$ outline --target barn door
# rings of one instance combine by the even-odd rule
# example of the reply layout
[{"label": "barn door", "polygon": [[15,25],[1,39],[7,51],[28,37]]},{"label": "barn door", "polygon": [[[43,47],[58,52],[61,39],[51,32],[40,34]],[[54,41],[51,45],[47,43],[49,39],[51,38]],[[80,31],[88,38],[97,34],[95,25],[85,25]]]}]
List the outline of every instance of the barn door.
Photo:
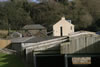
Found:
[{"label": "barn door", "polygon": [[60,36],[63,36],[63,27],[61,25],[60,30]]}]

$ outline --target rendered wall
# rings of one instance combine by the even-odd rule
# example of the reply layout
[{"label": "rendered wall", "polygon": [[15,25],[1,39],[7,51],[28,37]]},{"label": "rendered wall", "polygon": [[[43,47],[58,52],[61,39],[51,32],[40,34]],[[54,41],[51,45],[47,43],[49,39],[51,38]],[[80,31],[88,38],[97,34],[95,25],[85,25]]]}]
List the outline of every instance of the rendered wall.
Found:
[{"label": "rendered wall", "polygon": [[63,18],[54,25],[53,26],[53,35],[56,36],[61,36],[61,26],[62,28],[62,36],[68,36],[69,34],[74,32],[74,25],[70,23],[66,20]]}]

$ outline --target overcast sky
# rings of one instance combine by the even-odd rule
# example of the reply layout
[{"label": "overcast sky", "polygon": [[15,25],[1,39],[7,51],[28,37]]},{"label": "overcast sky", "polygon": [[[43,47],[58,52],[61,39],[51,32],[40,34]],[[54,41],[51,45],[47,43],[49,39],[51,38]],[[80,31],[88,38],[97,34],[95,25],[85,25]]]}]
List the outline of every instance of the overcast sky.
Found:
[{"label": "overcast sky", "polygon": [[[28,0],[32,2],[37,2],[38,4],[38,1],[36,0]],[[0,0],[0,2],[7,1],[9,0]]]},{"label": "overcast sky", "polygon": [[7,0],[0,0],[1,1],[9,1]]},{"label": "overcast sky", "polygon": [[[7,0],[0,0],[1,1],[9,1]],[[36,0],[29,0],[32,1],[38,1]]]}]

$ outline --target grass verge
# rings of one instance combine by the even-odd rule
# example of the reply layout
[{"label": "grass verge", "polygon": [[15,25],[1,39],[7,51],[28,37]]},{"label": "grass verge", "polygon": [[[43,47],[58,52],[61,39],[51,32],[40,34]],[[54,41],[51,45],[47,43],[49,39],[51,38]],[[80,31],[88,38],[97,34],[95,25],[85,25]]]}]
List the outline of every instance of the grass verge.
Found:
[{"label": "grass verge", "polygon": [[24,67],[24,64],[20,58],[14,55],[10,55],[2,53],[0,53],[0,67]]}]

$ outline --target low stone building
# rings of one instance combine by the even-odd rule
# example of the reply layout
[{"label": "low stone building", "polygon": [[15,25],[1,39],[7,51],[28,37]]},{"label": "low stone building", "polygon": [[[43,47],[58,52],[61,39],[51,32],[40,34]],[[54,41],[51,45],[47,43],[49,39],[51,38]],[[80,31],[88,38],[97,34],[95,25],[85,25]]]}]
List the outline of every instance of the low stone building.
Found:
[{"label": "low stone building", "polygon": [[[41,37],[21,37],[17,38],[11,39],[12,47],[12,49],[17,51],[18,52],[22,51],[28,47],[32,47],[35,48],[39,46],[37,45],[43,45],[44,46],[46,44],[52,44],[52,41],[54,41],[64,38],[65,37],[59,38],[61,37],[43,37],[45,38]],[[57,42],[59,42],[58,40]],[[53,42],[53,43],[54,43],[55,42]]]},{"label": "low stone building", "polygon": [[47,29],[43,26],[39,24],[35,24],[31,25],[25,25],[23,28],[23,36],[25,37],[30,36],[34,36],[43,37],[47,36]]},{"label": "low stone building", "polygon": [[23,50],[23,45],[24,43],[32,38],[36,38],[34,37],[18,37],[20,38],[15,38],[11,39],[11,49],[16,50],[18,52],[24,51]]}]

